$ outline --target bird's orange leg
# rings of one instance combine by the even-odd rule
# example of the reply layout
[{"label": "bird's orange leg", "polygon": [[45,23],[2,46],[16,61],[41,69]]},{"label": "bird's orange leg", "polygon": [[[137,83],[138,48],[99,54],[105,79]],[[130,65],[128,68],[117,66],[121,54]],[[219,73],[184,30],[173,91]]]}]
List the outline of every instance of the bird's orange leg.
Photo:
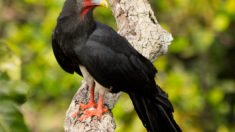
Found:
[{"label": "bird's orange leg", "polygon": [[[84,104],[80,103],[79,105],[81,109],[82,110],[93,107],[95,107],[99,106],[95,103],[94,98],[94,88],[95,84],[94,82],[90,90],[90,99],[88,103],[89,104]],[[79,110],[73,114],[73,117],[76,118],[79,112]]]},{"label": "bird's orange leg", "polygon": [[79,118],[79,121],[81,121],[86,118],[88,118],[92,116],[97,116],[100,120],[102,113],[108,112],[108,109],[102,107],[104,106],[103,103],[103,99],[104,95],[102,94],[100,94],[99,99],[98,105],[97,109],[93,110],[87,110],[83,113],[85,114]]},{"label": "bird's orange leg", "polygon": [[89,104],[84,104],[80,103],[79,106],[81,107],[81,111],[82,110],[93,107],[97,107],[98,105],[95,103],[94,98],[94,88],[95,84],[94,82],[90,90],[90,99],[88,103]]}]

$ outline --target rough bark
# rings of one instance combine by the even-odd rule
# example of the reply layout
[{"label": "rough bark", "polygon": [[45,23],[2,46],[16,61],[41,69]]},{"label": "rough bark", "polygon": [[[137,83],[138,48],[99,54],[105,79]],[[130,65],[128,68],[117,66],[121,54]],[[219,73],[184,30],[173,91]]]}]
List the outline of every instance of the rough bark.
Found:
[{"label": "rough bark", "polygon": [[[155,17],[148,0],[109,0],[113,14],[116,19],[119,34],[127,38],[130,43],[142,54],[153,62],[159,56],[166,53],[168,49],[168,45],[170,44],[173,39],[170,33],[169,33],[161,27]],[[89,89],[84,81],[82,85],[78,91],[75,95],[66,113],[66,116],[64,124],[64,128],[66,132],[82,132],[86,131],[93,132],[111,132],[115,131],[116,126],[115,121],[111,112],[111,110],[117,102],[121,94],[122,93],[114,94],[108,93],[105,95],[104,102],[106,108],[110,109],[110,112],[104,114],[100,120],[97,119],[97,117],[88,118],[80,122],[72,117],[72,114],[78,110],[78,105],[80,102],[87,103],[89,99]],[[99,96],[96,92],[95,97],[96,102]]]}]

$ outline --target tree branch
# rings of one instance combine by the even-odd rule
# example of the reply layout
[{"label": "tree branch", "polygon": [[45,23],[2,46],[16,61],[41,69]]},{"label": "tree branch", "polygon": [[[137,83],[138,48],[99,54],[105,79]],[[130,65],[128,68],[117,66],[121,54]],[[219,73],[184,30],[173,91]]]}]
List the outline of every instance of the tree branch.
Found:
[{"label": "tree branch", "polygon": [[[149,59],[153,62],[159,56],[166,53],[168,49],[168,45],[170,44],[173,39],[170,33],[169,33],[161,27],[156,19],[149,3],[147,0],[109,0],[113,14],[116,20],[118,28],[118,33],[126,38],[133,46],[135,48],[143,55]],[[74,97],[66,113],[66,116],[64,124],[64,128],[66,132],[85,132],[83,131],[98,132],[100,131],[105,132],[114,132],[116,127],[115,122],[111,110],[117,102],[121,94],[121,93],[116,94],[106,93],[104,99],[104,103],[106,107],[111,111],[102,115],[101,120],[98,120],[97,117],[94,117],[86,119],[81,122],[78,121],[72,117],[72,114],[78,110],[78,105],[80,102],[84,103],[88,103],[89,97],[89,89],[85,82],[83,83]],[[95,97],[96,102],[99,96],[96,92]]]}]

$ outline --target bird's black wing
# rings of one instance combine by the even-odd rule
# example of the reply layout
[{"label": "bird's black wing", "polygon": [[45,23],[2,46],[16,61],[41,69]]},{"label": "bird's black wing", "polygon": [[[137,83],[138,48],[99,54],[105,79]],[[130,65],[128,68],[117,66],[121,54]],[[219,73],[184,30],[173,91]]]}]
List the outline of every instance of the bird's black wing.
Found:
[{"label": "bird's black wing", "polygon": [[73,71],[78,71],[79,74],[79,70],[80,71],[78,67],[76,69],[74,66],[71,59],[65,55],[63,51],[58,43],[58,41],[55,36],[53,32],[52,39],[52,48],[57,61],[62,68],[64,70],[69,73],[73,74],[75,72]]},{"label": "bird's black wing", "polygon": [[79,54],[79,59],[83,65],[87,68],[88,72],[102,85],[108,88],[108,87],[112,86],[114,91],[129,91],[129,90],[138,92],[144,90],[140,88],[154,87],[152,86],[143,86],[146,85],[155,85],[154,78],[156,71],[154,67],[151,62],[141,55],[131,46],[127,40],[119,35],[109,27],[100,23],[97,23],[97,27],[95,31],[91,35],[87,42],[83,47]]}]

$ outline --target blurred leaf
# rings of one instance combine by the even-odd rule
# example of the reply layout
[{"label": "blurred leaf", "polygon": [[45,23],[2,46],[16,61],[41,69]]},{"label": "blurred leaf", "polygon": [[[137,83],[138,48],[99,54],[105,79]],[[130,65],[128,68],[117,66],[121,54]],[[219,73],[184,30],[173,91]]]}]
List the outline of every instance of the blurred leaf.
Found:
[{"label": "blurred leaf", "polygon": [[227,12],[233,15],[235,15],[235,7],[234,9],[235,5],[235,1],[233,0],[227,0],[226,3],[226,8]]},{"label": "blurred leaf", "polygon": [[183,51],[189,44],[188,39],[185,37],[179,37],[175,38],[175,39],[169,47],[170,47],[170,51],[175,53],[179,53]]},{"label": "blurred leaf", "polygon": [[224,102],[225,103],[221,103],[218,105],[218,109],[219,113],[224,114],[226,115],[230,110],[231,109],[228,103]]},{"label": "blurred leaf", "polygon": [[228,128],[224,126],[221,126],[219,127],[217,132],[229,132]]},{"label": "blurred leaf", "polygon": [[35,0],[23,0],[27,3],[35,3],[37,1]]},{"label": "blurred leaf", "polygon": [[12,101],[0,100],[0,131],[3,132],[29,132],[29,131],[26,125],[25,125],[23,116],[19,110],[16,104]]},{"label": "blurred leaf", "polygon": [[223,100],[224,95],[222,90],[219,90],[222,88],[218,88],[211,90],[209,94],[209,100],[213,105],[217,105],[219,103]]},{"label": "blurred leaf", "polygon": [[219,31],[223,31],[227,29],[229,25],[230,20],[229,20],[228,16],[227,16],[223,14],[218,14],[215,18],[213,22],[213,26],[215,30]]},{"label": "blurred leaf", "polygon": [[168,61],[167,63],[167,58],[165,56],[161,56],[157,59],[158,60],[154,62],[154,66],[156,67],[158,71],[161,71],[165,69],[167,65]]},{"label": "blurred leaf", "polygon": [[0,72],[2,71],[6,71],[9,77],[13,80],[19,80],[21,76],[21,62],[19,58],[8,48],[6,44],[0,41]]},{"label": "blurred leaf", "polygon": [[200,52],[204,52],[211,46],[213,41],[214,41],[214,33],[211,31],[207,29],[197,29],[194,34],[193,37],[194,43],[199,53]]},{"label": "blurred leaf", "polygon": [[27,97],[26,97],[28,90],[28,86],[24,83],[20,81],[14,81],[0,80],[0,100],[11,100],[18,103],[19,104],[23,104],[26,100]]},{"label": "blurred leaf", "polygon": [[[20,81],[21,73],[21,62],[19,58],[8,48],[6,44],[1,41],[0,42],[0,93],[0,132],[27,132],[29,131],[25,123],[24,124],[24,120],[23,116],[19,110],[17,105],[22,104],[26,101],[26,95],[28,90],[28,86],[22,81]],[[6,77],[6,73],[7,75],[9,77]]]}]

